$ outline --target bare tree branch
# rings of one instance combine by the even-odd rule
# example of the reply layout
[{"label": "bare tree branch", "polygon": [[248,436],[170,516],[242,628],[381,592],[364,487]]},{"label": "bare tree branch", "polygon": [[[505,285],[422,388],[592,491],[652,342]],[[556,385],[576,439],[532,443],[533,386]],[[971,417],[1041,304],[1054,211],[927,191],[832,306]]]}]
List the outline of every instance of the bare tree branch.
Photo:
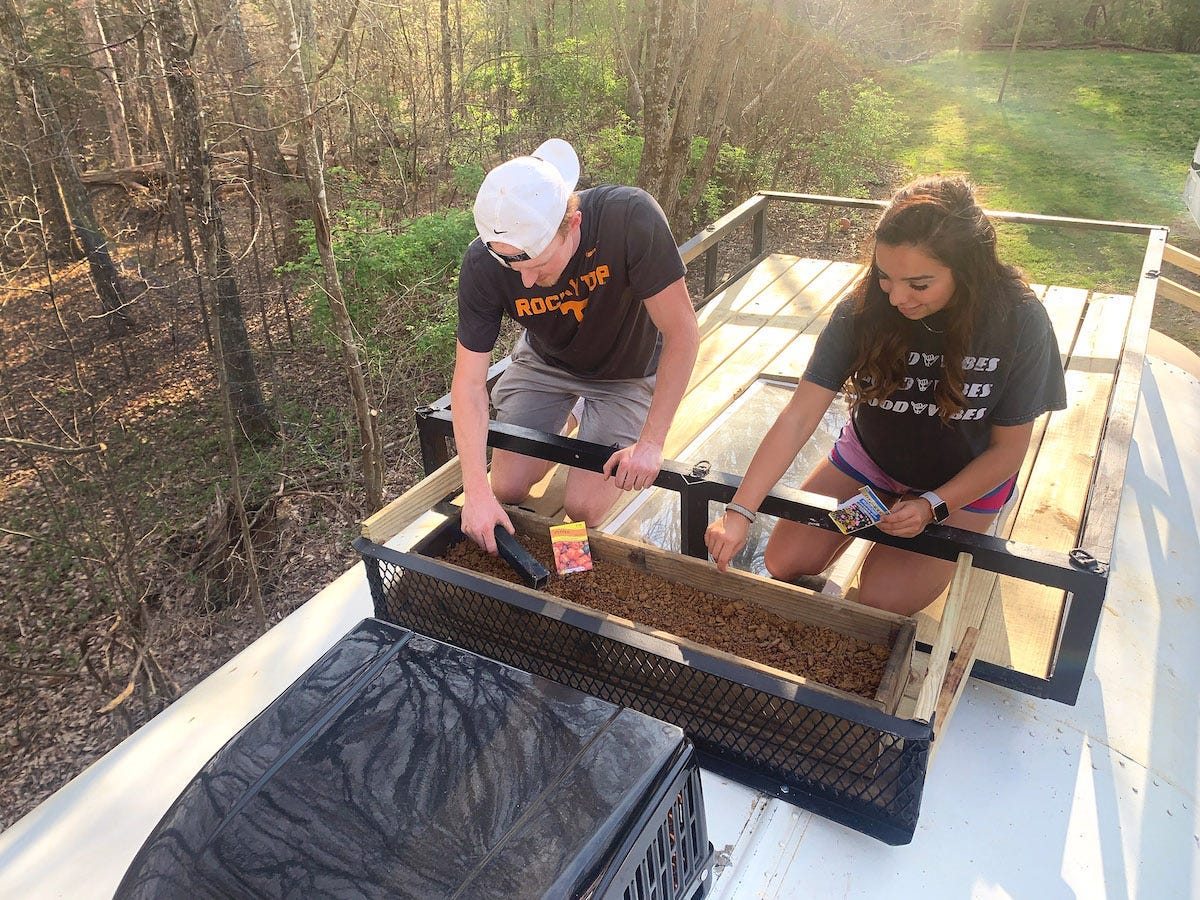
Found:
[{"label": "bare tree branch", "polygon": [[633,93],[636,106],[635,117],[640,116],[643,105],[643,94],[636,70],[629,56],[628,45],[614,0],[609,0],[609,7],[612,18],[617,45],[620,51],[620,56]]},{"label": "bare tree branch", "polygon": [[65,447],[5,436],[0,436],[0,444],[13,446],[32,451],[50,453],[61,455],[77,455],[86,453],[103,452],[107,449],[104,443],[78,447]]}]

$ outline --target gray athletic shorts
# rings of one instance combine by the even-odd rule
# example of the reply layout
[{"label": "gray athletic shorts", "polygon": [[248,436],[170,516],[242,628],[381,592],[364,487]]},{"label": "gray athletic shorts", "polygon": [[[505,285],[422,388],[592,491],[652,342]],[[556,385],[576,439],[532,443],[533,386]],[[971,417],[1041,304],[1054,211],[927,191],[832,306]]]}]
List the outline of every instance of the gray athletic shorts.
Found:
[{"label": "gray athletic shorts", "polygon": [[644,425],[656,383],[656,375],[631,379],[597,381],[580,378],[546,363],[530,346],[522,333],[513,350],[510,364],[492,389],[491,398],[498,422],[532,428],[553,434],[561,432],[576,401],[582,397],[584,404],[577,437],[607,446],[626,447],[636,442]]}]

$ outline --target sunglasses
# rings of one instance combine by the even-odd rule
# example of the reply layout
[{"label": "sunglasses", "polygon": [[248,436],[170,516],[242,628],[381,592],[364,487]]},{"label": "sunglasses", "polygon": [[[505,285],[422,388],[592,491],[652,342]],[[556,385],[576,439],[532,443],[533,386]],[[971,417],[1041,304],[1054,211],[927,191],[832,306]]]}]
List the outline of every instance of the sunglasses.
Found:
[{"label": "sunglasses", "polygon": [[512,264],[529,260],[532,258],[528,253],[522,252],[510,255],[503,254],[494,249],[490,243],[485,243],[486,248],[493,258],[494,258],[502,265],[511,268]]}]

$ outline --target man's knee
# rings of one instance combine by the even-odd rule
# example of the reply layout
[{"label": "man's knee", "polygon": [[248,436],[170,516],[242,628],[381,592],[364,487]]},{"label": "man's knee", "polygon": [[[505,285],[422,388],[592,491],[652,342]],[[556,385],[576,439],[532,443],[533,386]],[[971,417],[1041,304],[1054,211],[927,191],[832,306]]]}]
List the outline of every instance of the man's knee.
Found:
[{"label": "man's knee", "polygon": [[531,485],[524,486],[523,488],[518,485],[499,482],[493,479],[492,484],[493,494],[499,502],[507,504],[519,504],[528,498]]},{"label": "man's knee", "polygon": [[564,510],[568,518],[572,521],[584,521],[588,527],[596,527],[603,522],[612,505],[612,502],[598,502],[597,498],[592,497],[564,501]]},{"label": "man's knee", "polygon": [[541,477],[534,477],[536,473],[529,470],[529,466],[519,465],[498,465],[494,463],[490,473],[490,482],[492,491],[497,500],[503,503],[515,504],[523,501],[527,498],[532,487]]},{"label": "man's knee", "polygon": [[569,479],[564,496],[564,512],[573,521],[585,521],[589,527],[597,526],[605,520],[621,492],[614,488],[611,482],[596,477],[577,480]]}]

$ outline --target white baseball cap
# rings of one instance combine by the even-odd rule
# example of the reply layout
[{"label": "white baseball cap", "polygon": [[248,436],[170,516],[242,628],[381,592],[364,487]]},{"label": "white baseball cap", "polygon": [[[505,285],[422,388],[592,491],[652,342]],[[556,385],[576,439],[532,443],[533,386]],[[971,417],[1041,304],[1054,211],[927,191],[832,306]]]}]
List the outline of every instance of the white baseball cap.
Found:
[{"label": "white baseball cap", "polygon": [[580,170],[577,154],[567,141],[555,138],[542,143],[531,155],[514,158],[496,167],[485,178],[474,203],[474,220],[482,242],[503,263],[520,261],[499,256],[489,247],[493,241],[521,248],[527,259],[540,255],[552,241],[564,217],[569,199],[578,181]]}]

